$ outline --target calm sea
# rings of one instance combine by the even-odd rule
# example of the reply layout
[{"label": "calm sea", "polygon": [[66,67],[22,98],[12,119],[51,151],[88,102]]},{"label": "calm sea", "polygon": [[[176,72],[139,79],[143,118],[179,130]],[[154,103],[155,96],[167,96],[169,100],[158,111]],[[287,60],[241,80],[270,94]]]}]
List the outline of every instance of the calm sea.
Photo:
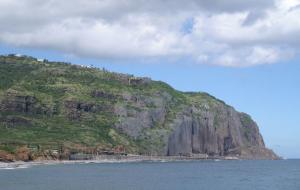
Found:
[{"label": "calm sea", "polygon": [[153,163],[149,162],[137,163],[91,164],[74,164],[39,166],[34,166],[26,169],[4,170],[0,170],[0,190],[300,190],[300,160],[284,160],[280,161],[205,161],[183,162]]}]

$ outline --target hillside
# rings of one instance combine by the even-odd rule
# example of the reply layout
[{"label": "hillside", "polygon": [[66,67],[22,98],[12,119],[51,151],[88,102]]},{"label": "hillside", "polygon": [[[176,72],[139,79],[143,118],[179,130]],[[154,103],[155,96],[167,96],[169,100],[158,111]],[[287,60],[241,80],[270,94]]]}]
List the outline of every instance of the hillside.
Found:
[{"label": "hillside", "polygon": [[0,160],[68,159],[70,155],[78,153],[91,154],[126,154],[159,155],[172,156],[179,155],[190,156],[201,154],[212,156],[236,156],[247,159],[274,159],[278,157],[270,150],[266,149],[258,128],[256,124],[249,115],[237,111],[223,102],[205,93],[186,93],[175,90],[167,84],[147,78],[141,78],[130,75],[110,72],[103,69],[91,68],[59,62],[50,62],[46,60],[38,60],[31,57],[11,55],[7,56],[0,56]]}]

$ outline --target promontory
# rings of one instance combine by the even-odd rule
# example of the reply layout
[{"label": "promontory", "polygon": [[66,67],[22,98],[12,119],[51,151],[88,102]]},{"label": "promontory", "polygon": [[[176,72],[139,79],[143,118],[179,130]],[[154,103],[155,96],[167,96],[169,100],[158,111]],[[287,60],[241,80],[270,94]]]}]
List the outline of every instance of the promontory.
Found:
[{"label": "promontory", "polygon": [[258,127],[248,114],[239,112],[222,101],[206,93],[200,92],[182,92],[174,89],[166,83],[132,75],[110,72],[104,69],[95,68],[60,62],[52,62],[27,56],[15,55],[0,56],[0,161],[69,159],[77,155],[130,155],[157,156],[212,157],[236,157],[240,159],[274,159],[278,158],[272,151],[266,148]]}]

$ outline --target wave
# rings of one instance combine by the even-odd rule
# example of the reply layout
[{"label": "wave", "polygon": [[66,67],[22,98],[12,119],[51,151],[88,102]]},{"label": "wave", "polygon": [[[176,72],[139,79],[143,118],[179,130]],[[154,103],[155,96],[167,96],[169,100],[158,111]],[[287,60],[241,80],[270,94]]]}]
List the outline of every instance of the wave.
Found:
[{"label": "wave", "polygon": [[25,169],[30,167],[30,165],[26,164],[0,164],[0,170],[10,170],[21,169]]}]

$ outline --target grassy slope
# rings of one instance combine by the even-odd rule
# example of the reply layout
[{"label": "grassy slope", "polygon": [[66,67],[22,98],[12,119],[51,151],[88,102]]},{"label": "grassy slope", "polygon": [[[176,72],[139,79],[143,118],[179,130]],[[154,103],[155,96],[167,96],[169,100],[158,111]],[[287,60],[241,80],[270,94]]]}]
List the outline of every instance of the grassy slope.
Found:
[{"label": "grassy slope", "polygon": [[0,59],[0,101],[7,98],[7,94],[13,94],[23,96],[33,96],[37,98],[38,104],[45,112],[45,114],[22,113],[14,112],[13,113],[1,111],[0,118],[19,117],[31,123],[22,125],[22,124],[11,126],[4,122],[0,122],[0,148],[7,151],[14,152],[16,147],[21,145],[38,146],[44,147],[47,149],[56,149],[62,146],[75,147],[73,146],[112,148],[118,145],[124,145],[129,152],[136,152],[141,142],[132,140],[125,135],[117,132],[111,126],[115,123],[117,119],[111,111],[105,111],[100,114],[88,112],[82,114],[81,120],[71,120],[67,118],[67,111],[64,105],[64,101],[73,100],[101,105],[111,108],[116,104],[124,104],[123,99],[113,98],[96,98],[90,95],[93,90],[100,90],[116,96],[126,93],[132,94],[133,93],[147,96],[159,92],[166,92],[173,97],[173,103],[169,108],[167,117],[172,118],[175,116],[178,106],[185,104],[200,104],[204,102],[212,104],[222,102],[204,93],[183,93],[175,90],[165,83],[157,81],[153,81],[147,86],[130,85],[123,82],[118,78],[123,76],[116,73],[108,72],[104,70],[87,68],[64,63],[51,62],[39,62],[35,59],[30,57],[22,58],[12,56],[6,57],[2,56]]}]

